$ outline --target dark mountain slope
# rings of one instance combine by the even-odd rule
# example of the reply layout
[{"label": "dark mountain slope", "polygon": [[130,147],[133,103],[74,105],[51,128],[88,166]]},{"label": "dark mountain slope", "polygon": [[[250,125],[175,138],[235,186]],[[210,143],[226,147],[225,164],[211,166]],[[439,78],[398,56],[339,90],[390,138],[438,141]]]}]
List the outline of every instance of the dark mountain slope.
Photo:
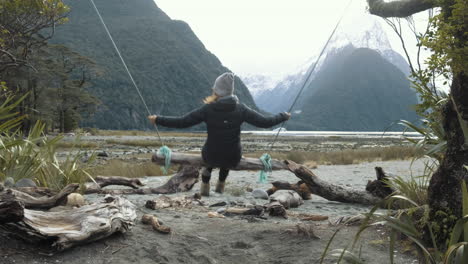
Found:
[{"label": "dark mountain slope", "polygon": [[[387,129],[393,122],[403,119],[414,121],[417,117],[411,106],[417,103],[416,96],[404,74],[395,66],[386,60],[378,52],[365,48],[355,49],[351,52],[348,47],[342,51],[328,56],[324,65],[314,80],[301,97],[298,109],[301,113],[293,116],[294,121],[289,124],[288,129],[328,130],[349,131],[381,131]],[[392,129],[399,129],[397,126]]]},{"label": "dark mountain slope", "polygon": [[[141,91],[152,113],[170,115],[179,115],[201,105],[204,97],[211,93],[211,86],[218,75],[229,70],[223,66],[216,56],[208,51],[185,22],[172,20],[150,0],[94,0],[100,11]],[[90,2],[83,0],[81,1],[66,1],[71,7],[70,21],[66,25],[58,27],[53,42],[63,44],[92,59],[103,69],[104,75],[93,79],[92,93],[98,97],[103,103],[98,113],[91,119],[84,121],[82,125],[110,129],[139,129],[148,127],[146,117],[147,113],[136,91],[128,77]],[[251,106],[255,105],[251,96],[244,84],[237,78],[236,83],[236,93],[242,101]]]}]

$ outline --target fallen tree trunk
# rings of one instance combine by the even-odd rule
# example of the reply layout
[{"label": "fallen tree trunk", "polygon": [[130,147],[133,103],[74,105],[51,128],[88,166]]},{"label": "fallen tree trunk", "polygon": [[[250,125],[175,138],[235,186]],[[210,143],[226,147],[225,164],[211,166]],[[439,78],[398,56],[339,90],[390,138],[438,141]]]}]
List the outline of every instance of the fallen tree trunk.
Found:
[{"label": "fallen tree trunk", "polygon": [[118,185],[132,187],[130,188],[136,189],[145,185],[137,178],[131,178],[115,176],[99,176],[95,178],[95,182],[90,182],[85,184],[85,193],[88,194],[97,193],[101,192],[104,187],[112,185]]},{"label": "fallen tree trunk", "polygon": [[24,206],[20,201],[14,200],[14,196],[10,195],[9,197],[4,196],[4,200],[0,200],[0,225],[3,224],[11,222],[17,222],[22,220],[24,216]]},{"label": "fallen tree trunk", "polygon": [[331,184],[327,182],[322,180],[306,167],[302,165],[294,163],[293,161],[286,160],[284,162],[289,170],[306,183],[313,194],[320,196],[328,200],[332,201],[336,201],[344,203],[355,203],[367,205],[375,205],[381,201],[382,199],[366,191],[357,190],[343,187],[338,185]]},{"label": "fallen tree trunk", "polygon": [[194,184],[198,182],[199,172],[198,168],[191,166],[184,166],[179,170],[177,174],[170,178],[168,182],[161,186],[153,188],[125,189],[100,189],[99,193],[119,195],[122,194],[170,194],[180,192],[185,192],[190,190],[193,188]]},{"label": "fallen tree trunk", "polygon": [[0,201],[8,200],[5,198],[11,195],[15,197],[14,199],[23,203],[25,208],[30,209],[48,209],[56,206],[61,204],[65,204],[68,194],[75,192],[79,188],[79,184],[69,184],[63,189],[55,195],[50,197],[46,196],[38,197],[34,197],[26,193],[13,189],[6,189],[4,192],[0,193]]},{"label": "fallen tree trunk", "polygon": [[[196,167],[202,167],[207,166],[200,155],[179,153],[172,153],[171,158],[171,163],[176,164],[188,165]],[[264,168],[263,164],[260,159],[252,158],[242,158],[238,165],[233,168],[228,168],[231,170],[261,170]],[[287,170],[287,166],[281,161],[277,160],[271,160],[272,170]],[[152,156],[152,161],[163,166],[165,162],[165,157],[160,154],[156,154]]]},{"label": "fallen tree trunk", "polygon": [[60,251],[77,245],[84,244],[107,237],[117,232],[125,233],[135,222],[136,216],[136,207],[132,203],[125,199],[120,197],[106,197],[104,203],[95,204],[83,206],[75,209],[65,209],[61,211],[53,212],[36,211],[22,208],[24,211],[24,217],[8,223],[2,223],[0,220],[0,231],[9,235],[17,237],[29,242],[50,243],[53,248]]}]

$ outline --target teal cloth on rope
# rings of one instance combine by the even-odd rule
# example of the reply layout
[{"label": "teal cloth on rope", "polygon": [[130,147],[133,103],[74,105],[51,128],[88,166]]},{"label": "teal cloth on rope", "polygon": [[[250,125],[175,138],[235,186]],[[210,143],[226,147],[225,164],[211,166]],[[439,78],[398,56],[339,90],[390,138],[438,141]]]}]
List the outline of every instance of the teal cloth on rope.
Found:
[{"label": "teal cloth on rope", "polygon": [[161,146],[163,147],[160,147],[157,153],[165,157],[165,161],[164,166],[161,167],[163,173],[167,175],[171,164],[171,154],[172,152],[170,148],[166,146]]},{"label": "teal cloth on rope", "polygon": [[271,157],[269,154],[265,153],[260,158],[260,159],[263,164],[264,168],[261,172],[260,170],[259,178],[258,182],[261,183],[267,183],[268,181],[268,175],[272,173]]}]

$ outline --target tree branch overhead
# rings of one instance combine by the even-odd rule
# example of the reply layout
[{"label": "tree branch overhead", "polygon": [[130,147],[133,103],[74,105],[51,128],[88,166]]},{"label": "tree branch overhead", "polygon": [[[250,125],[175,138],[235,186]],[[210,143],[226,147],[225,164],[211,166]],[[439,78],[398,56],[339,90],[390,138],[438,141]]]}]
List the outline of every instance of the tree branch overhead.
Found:
[{"label": "tree branch overhead", "polygon": [[438,7],[436,1],[432,0],[399,0],[395,1],[387,2],[383,0],[367,0],[369,7],[369,12],[374,15],[382,17],[407,17],[419,12],[429,9],[433,8]]}]

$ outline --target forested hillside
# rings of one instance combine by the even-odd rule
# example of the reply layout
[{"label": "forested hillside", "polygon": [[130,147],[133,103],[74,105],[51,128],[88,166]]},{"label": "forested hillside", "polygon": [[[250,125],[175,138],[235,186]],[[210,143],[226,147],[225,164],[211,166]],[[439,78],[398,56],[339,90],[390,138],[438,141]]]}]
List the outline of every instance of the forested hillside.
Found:
[{"label": "forested hillside", "polygon": [[[186,23],[182,21],[171,20],[164,12],[157,7],[153,0],[94,0],[100,11],[141,91],[152,113],[168,115],[179,115],[201,105],[203,97],[211,93],[211,86],[218,75],[229,70],[221,64],[217,57],[208,51]],[[95,116],[82,121],[82,126],[97,127],[107,129],[140,129],[148,127],[145,108],[122,65],[93,8],[89,1],[65,1],[71,8],[68,24],[58,27],[52,42],[66,46],[95,61],[96,65],[103,71],[101,75],[91,80],[90,92],[102,102]],[[244,84],[237,78],[236,83],[236,93],[242,101],[251,106],[255,105],[251,96]]]}]

